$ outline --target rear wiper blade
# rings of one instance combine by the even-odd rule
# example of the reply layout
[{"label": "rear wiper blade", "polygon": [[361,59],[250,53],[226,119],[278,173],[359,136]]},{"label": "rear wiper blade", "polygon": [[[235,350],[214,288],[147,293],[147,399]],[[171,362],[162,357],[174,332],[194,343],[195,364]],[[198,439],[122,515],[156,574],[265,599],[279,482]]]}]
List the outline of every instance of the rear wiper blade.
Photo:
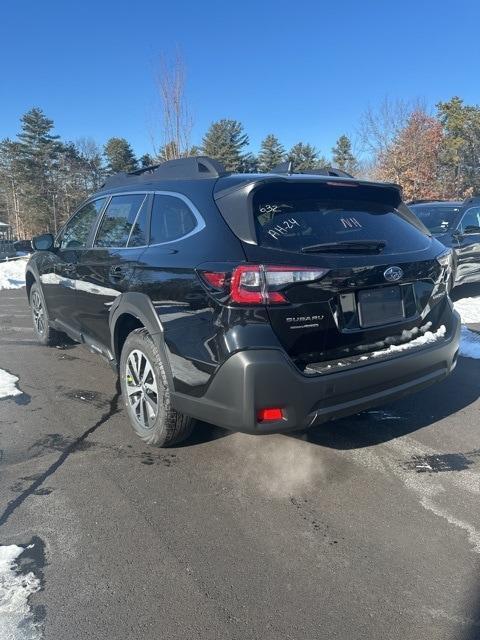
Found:
[{"label": "rear wiper blade", "polygon": [[339,241],[337,242],[323,243],[306,246],[301,249],[302,252],[307,253],[319,253],[323,252],[342,253],[381,253],[387,244],[382,241]]}]

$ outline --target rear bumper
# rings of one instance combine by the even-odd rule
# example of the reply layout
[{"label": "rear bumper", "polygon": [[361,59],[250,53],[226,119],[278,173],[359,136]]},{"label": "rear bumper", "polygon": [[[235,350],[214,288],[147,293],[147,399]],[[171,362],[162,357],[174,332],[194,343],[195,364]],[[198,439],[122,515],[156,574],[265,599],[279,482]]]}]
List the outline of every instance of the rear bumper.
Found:
[{"label": "rear bumper", "polygon": [[[458,352],[461,326],[458,314],[454,311],[447,336],[430,346],[413,351],[409,351],[380,362],[370,362],[351,369],[313,376],[305,376],[293,366],[282,351],[273,349],[241,351],[231,356],[219,369],[203,397],[193,397],[178,393],[172,394],[174,405],[179,411],[201,420],[234,430],[257,434],[285,432],[302,429],[333,419],[357,413],[373,406],[384,404],[421,389],[446,377],[455,367]],[[285,419],[268,423],[258,423],[256,419],[257,410],[269,407],[282,407]]]}]

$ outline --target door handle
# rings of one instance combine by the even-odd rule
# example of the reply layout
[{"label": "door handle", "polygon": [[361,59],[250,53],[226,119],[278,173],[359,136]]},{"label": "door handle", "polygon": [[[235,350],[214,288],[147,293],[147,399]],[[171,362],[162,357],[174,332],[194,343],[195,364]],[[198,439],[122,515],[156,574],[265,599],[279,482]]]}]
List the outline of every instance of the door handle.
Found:
[{"label": "door handle", "polygon": [[66,263],[63,267],[64,272],[68,274],[72,274],[76,272],[76,265],[73,263]]},{"label": "door handle", "polygon": [[119,265],[115,265],[110,268],[110,276],[115,279],[123,279],[125,276],[127,271],[126,267],[121,266]]}]

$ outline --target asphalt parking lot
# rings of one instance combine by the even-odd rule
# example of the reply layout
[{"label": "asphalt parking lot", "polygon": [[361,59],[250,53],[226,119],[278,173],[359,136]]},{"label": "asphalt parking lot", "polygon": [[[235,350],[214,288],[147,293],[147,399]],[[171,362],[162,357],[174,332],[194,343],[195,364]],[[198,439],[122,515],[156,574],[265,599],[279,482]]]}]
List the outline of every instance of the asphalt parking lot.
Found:
[{"label": "asphalt parking lot", "polygon": [[167,450],[151,449],[136,439],[124,416],[114,376],[106,363],[80,346],[69,344],[53,349],[39,347],[34,340],[24,290],[0,290],[0,367],[19,378],[20,395],[0,400],[0,545],[30,546],[19,559],[20,572],[35,574],[42,587],[28,599],[32,618],[15,639],[223,639],[439,639],[472,640],[480,638],[480,360],[460,357],[456,371],[448,379],[426,391],[390,405],[320,427],[301,437],[277,436],[257,438],[201,425],[187,445]]}]

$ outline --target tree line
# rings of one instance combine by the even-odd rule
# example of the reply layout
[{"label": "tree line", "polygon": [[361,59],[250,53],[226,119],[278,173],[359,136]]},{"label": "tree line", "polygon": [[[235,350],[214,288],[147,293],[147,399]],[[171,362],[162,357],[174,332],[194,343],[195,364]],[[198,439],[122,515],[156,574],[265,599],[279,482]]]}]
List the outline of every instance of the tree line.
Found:
[{"label": "tree line", "polygon": [[249,149],[249,138],[241,122],[229,118],[213,122],[198,145],[189,144],[191,121],[182,103],[181,83],[176,76],[173,83],[165,82],[161,92],[164,103],[164,120],[168,125],[163,144],[152,153],[137,157],[128,141],[122,137],[110,138],[102,148],[90,138],[83,138],[74,142],[61,140],[54,132],[54,123],[37,107],[22,115],[20,131],[14,140],[5,139],[0,142],[0,219],[12,224],[16,237],[21,238],[47,231],[56,232],[79,203],[102,184],[106,176],[121,171],[131,171],[178,157],[203,154],[218,159],[231,172],[267,172],[282,162],[292,161],[295,171],[304,172],[332,165],[358,177],[394,182],[402,186],[405,200],[422,198],[460,199],[480,191],[480,107],[465,104],[458,96],[438,104],[433,115],[419,102],[385,101],[376,109],[368,109],[361,117],[356,137],[363,156],[354,153],[352,141],[347,135],[340,135],[328,159],[311,143],[300,141],[287,150],[272,132],[264,138],[256,154]]}]

